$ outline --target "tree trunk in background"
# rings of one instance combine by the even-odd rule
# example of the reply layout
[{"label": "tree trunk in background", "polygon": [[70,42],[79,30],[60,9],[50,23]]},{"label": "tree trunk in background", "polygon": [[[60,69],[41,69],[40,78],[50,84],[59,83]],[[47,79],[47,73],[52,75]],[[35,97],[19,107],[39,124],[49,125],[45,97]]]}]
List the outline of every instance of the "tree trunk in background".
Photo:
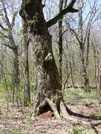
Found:
[{"label": "tree trunk in background", "polygon": [[101,66],[99,66],[96,71],[97,73],[96,72],[97,76],[97,91],[98,101],[100,105],[101,103]]},{"label": "tree trunk in background", "polygon": [[74,87],[74,85],[73,72],[71,60],[70,52],[69,48],[68,43],[66,44],[68,55],[68,61],[70,69],[70,73],[72,85],[73,89]]},{"label": "tree trunk in background", "polygon": [[[3,55],[3,46],[1,45],[1,48],[0,48],[0,84],[4,76],[4,73],[3,73],[3,61],[4,61],[4,55]],[[2,43],[1,43],[2,44]]]},{"label": "tree trunk in background", "polygon": [[30,102],[30,89],[29,74],[29,70],[28,55],[28,46],[29,44],[28,37],[27,33],[28,35],[27,27],[27,23],[25,19],[23,22],[23,42],[24,52],[23,50],[24,54],[24,60],[23,58],[24,67],[24,106],[28,106],[28,105]]},{"label": "tree trunk in background", "polygon": [[19,106],[18,101],[19,97],[18,99],[19,93],[19,66],[18,53],[18,46],[14,46],[16,47],[13,49],[14,56],[13,63],[13,76],[12,80],[13,88],[13,104],[14,102],[14,94],[16,91],[16,96],[17,106]]},{"label": "tree trunk in background", "polygon": [[81,49],[82,47],[81,52],[81,60],[82,68],[83,80],[84,88],[87,93],[89,90],[89,79],[87,73],[87,66],[85,64],[84,59],[85,61],[84,56],[84,45],[82,43],[82,45]]},{"label": "tree trunk in background", "polygon": [[98,70],[99,72],[98,67],[100,66],[99,63],[99,54],[97,50],[96,51],[95,46],[93,52],[94,50],[94,56],[95,68],[95,81],[96,79],[95,83],[97,92],[98,92],[98,75],[99,74]]},{"label": "tree trunk in background", "polygon": [[[58,42],[59,48],[59,74],[60,82],[62,85],[62,53],[63,49],[62,40],[63,33],[62,32],[62,23],[63,17],[60,17],[62,18],[58,21],[59,29],[59,44]],[[59,3],[59,12],[63,11],[62,10],[63,4],[63,0],[60,0]]]},{"label": "tree trunk in background", "polygon": [[84,83],[83,81],[85,91],[88,92],[89,90],[89,79],[87,73],[87,67],[85,63],[84,50],[85,52],[85,44],[83,40],[83,26],[82,28],[83,24],[82,16],[83,18],[82,13],[82,8],[80,7],[78,7],[79,11],[78,16],[79,14],[79,26],[80,40],[79,44],[80,46],[80,55],[82,67],[82,71],[83,77]]},{"label": "tree trunk in background", "polygon": [[15,43],[13,36],[12,28],[10,28],[8,33],[9,39],[9,41],[11,45],[12,46],[8,45],[8,46],[13,52],[14,53],[13,66],[13,74],[11,75],[13,75],[12,79],[13,91],[13,104],[14,102],[14,95],[16,91],[16,96],[17,106],[19,106],[18,102],[19,96],[19,66],[18,51],[18,47]]}]

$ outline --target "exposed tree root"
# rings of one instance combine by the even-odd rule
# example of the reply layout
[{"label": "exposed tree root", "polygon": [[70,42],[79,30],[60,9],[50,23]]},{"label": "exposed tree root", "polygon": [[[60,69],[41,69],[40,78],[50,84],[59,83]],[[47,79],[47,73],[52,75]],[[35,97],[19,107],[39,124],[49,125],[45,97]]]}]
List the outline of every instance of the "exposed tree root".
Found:
[{"label": "exposed tree root", "polygon": [[[81,121],[83,120],[81,119],[80,118],[90,119],[98,120],[96,117],[82,115],[82,114],[75,113],[70,110],[66,105],[62,99],[61,99],[58,107],[56,102],[57,101],[55,101],[52,99],[45,97],[44,96],[44,101],[40,103],[40,105],[37,104],[40,102],[36,101],[38,102],[34,104],[37,106],[34,106],[35,110],[34,108],[34,112],[32,116],[32,119],[36,119],[34,117],[39,115],[45,112],[51,111],[52,112],[56,119],[61,120],[62,118],[62,117],[67,120],[69,120],[77,124],[79,123],[80,124],[84,124],[89,125],[89,123],[85,121]],[[101,117],[99,117],[99,121],[100,119],[101,121]],[[79,117],[79,119],[77,118],[78,117]],[[49,109],[46,109],[47,108]]]},{"label": "exposed tree root", "polygon": [[35,106],[36,104],[34,112],[32,116],[32,119],[36,116],[40,114],[40,110],[41,112],[45,107],[47,104],[48,104],[51,109],[51,111],[52,111],[54,116],[55,116],[56,119],[61,120],[62,118],[61,117],[65,118],[66,119],[70,120],[76,123],[78,123],[78,120],[75,119],[74,121],[74,117],[73,119],[70,114],[68,112],[66,106],[63,101],[62,99],[60,102],[60,106],[58,111],[58,109],[55,102],[53,102],[53,100],[46,97],[44,98],[45,100],[38,106],[36,105],[38,105],[36,102]]},{"label": "exposed tree root", "polygon": [[45,98],[46,102],[48,103],[52,110],[56,119],[61,119],[61,118],[57,109],[57,107],[55,103],[51,100],[47,98]]},{"label": "exposed tree root", "polygon": [[69,114],[63,101],[61,99],[60,105],[60,109],[62,117],[66,119],[70,120],[76,123],[78,123],[78,120],[71,117],[71,115]]},{"label": "exposed tree root", "polygon": [[71,115],[82,118],[87,119],[100,120],[101,120],[101,116],[98,117],[100,118],[98,118],[94,116],[87,116],[82,114],[76,113],[72,111],[67,107],[65,103],[64,104],[68,113]]},{"label": "exposed tree root", "polygon": [[47,104],[46,100],[45,102],[44,100],[37,108],[37,102],[35,107],[34,105],[34,110],[32,115],[32,119],[36,116],[40,114],[41,109],[43,109]]}]

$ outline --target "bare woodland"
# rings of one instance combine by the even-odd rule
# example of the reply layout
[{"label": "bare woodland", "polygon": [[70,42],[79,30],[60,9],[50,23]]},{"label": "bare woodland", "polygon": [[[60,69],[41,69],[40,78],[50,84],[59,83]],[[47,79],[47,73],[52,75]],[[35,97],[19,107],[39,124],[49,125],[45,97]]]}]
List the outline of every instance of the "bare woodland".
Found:
[{"label": "bare woodland", "polygon": [[43,113],[48,113],[49,117],[53,116],[57,119],[61,120],[63,118],[67,119],[72,120],[71,115],[82,117],[86,116],[76,113],[72,112],[65,103],[64,99],[64,95],[65,89],[72,88],[79,88],[89,94],[92,90],[92,89],[96,90],[96,94],[98,97],[98,103],[101,104],[101,59],[100,61],[101,53],[101,2],[98,0],[58,0],[60,1],[52,0],[21,0],[23,1],[15,0],[0,0],[0,85],[4,84],[5,90],[7,95],[7,99],[11,101],[14,105],[16,103],[18,108],[29,107],[27,106],[31,105],[33,110],[31,116],[32,119],[39,115],[44,117]]}]

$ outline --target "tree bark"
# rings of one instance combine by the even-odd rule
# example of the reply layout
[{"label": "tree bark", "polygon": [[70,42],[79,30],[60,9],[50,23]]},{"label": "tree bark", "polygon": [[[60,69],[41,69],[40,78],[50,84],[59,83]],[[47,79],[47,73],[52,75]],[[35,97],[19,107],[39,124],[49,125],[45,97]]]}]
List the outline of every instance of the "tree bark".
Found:
[{"label": "tree bark", "polygon": [[87,73],[87,68],[88,60],[88,56],[87,59],[87,64],[85,64],[84,52],[85,50],[85,42],[83,40],[83,26],[82,28],[83,24],[83,20],[82,16],[83,18],[82,13],[83,12],[81,7],[77,7],[79,8],[79,14],[78,12],[79,18],[79,27],[80,39],[79,43],[80,47],[80,53],[81,51],[80,55],[82,67],[83,81],[85,91],[88,92],[89,90],[89,79]]},{"label": "tree bark", "polygon": [[16,91],[16,96],[17,106],[19,106],[18,102],[19,96],[19,66],[18,53],[18,46],[14,46],[16,47],[13,49],[14,56],[13,63],[13,74],[11,75],[13,75],[12,79],[13,89],[13,102],[14,104],[14,99],[15,89]]},{"label": "tree bark", "polygon": [[[72,88],[74,88],[74,82],[73,73],[73,69],[71,61],[71,57],[69,47],[67,42],[66,48],[67,47],[68,60],[69,65],[70,69],[70,75],[72,84]],[[70,45],[70,44],[69,43],[69,45]]]},{"label": "tree bark", "polygon": [[29,74],[29,70],[28,55],[28,44],[29,46],[28,34],[27,36],[28,32],[27,23],[25,19],[23,22],[23,41],[24,55],[23,63],[24,65],[24,106],[28,106],[30,102],[30,87]]},{"label": "tree bark", "polygon": [[[63,50],[62,39],[63,36],[62,31],[62,24],[63,18],[62,16],[58,22],[59,28],[59,44],[58,42],[59,48],[59,74],[60,82],[62,85],[62,54]],[[63,11],[62,10],[63,4],[63,0],[60,0],[59,5],[59,12]]]},{"label": "tree bark", "polygon": [[98,101],[100,105],[101,103],[101,66],[99,66],[96,71],[97,73],[97,91]]}]

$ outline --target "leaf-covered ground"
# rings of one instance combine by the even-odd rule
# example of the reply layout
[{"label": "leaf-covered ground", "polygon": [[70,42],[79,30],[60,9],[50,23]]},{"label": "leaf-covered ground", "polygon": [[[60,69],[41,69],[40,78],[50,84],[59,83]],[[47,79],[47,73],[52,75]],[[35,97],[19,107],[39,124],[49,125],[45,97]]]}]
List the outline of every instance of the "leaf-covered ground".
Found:
[{"label": "leaf-covered ground", "polygon": [[70,108],[73,112],[81,114],[81,115],[85,115],[85,118],[83,118],[75,116],[71,116],[71,120],[62,119],[61,121],[56,120],[54,117],[50,118],[38,118],[34,120],[31,119],[31,115],[33,107],[25,108],[17,108],[16,103],[13,105],[11,102],[7,103],[7,101],[6,97],[4,93],[0,92],[0,134],[101,134],[101,109],[99,106],[97,99],[95,90],[93,90],[89,93],[85,93],[83,89],[68,89],[64,91],[64,97],[66,105]]}]

